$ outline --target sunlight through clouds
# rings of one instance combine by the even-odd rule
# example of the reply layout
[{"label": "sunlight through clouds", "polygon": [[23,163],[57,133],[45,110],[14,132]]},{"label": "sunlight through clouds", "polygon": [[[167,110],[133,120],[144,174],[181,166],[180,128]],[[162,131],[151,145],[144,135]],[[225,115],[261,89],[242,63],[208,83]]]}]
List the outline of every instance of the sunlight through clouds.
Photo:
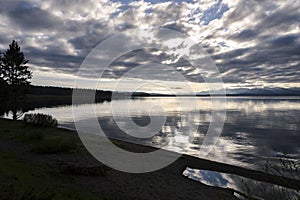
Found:
[{"label": "sunlight through clouds", "polygon": [[[80,65],[88,53],[100,42],[117,33],[135,28],[161,27],[178,31],[189,36],[206,50],[216,63],[224,81],[227,85],[236,84],[242,87],[288,87],[288,85],[300,87],[300,70],[300,59],[299,55],[300,47],[300,5],[297,0],[279,1],[268,1],[258,2],[254,0],[244,1],[217,0],[179,1],[132,1],[116,0],[112,1],[104,0],[97,1],[89,0],[45,0],[41,1],[33,0],[21,1],[15,0],[0,2],[0,14],[1,18],[0,35],[0,47],[2,52],[13,39],[20,42],[24,52],[30,61],[35,75],[33,82],[41,85],[44,77],[40,75],[42,71],[49,74],[49,81],[55,83],[57,79],[61,78],[60,83],[64,83],[65,75],[75,76]],[[178,58],[166,59],[165,52],[156,51],[148,52],[148,54],[139,53],[140,58],[131,55],[120,60],[114,68],[123,71],[129,70],[134,66],[144,63],[147,58],[149,62],[165,60],[164,64],[171,64],[178,61],[177,69],[188,69],[189,65]],[[190,75],[190,81],[196,83],[200,80],[193,80],[193,73],[189,70],[185,74]],[[116,78],[115,70],[112,70],[110,79]],[[172,45],[177,45],[172,41],[168,41]],[[69,85],[66,79],[65,86]]]}]

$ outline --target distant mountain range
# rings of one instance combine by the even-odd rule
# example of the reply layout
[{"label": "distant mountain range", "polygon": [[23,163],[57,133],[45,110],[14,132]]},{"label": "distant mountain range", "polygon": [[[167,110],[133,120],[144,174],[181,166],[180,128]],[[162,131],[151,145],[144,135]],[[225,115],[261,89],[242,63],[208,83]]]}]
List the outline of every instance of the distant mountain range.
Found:
[{"label": "distant mountain range", "polygon": [[[229,96],[300,96],[300,88],[255,88],[251,89],[245,88],[240,88],[238,89],[226,89],[226,95]],[[203,92],[197,93],[197,96],[209,96],[209,92],[205,91],[207,92]],[[218,91],[214,91],[214,94],[218,94]]]},{"label": "distant mountain range", "polygon": [[[246,88],[230,89],[226,89],[226,95],[229,96],[300,96],[300,87],[288,88],[282,88],[276,87],[278,88],[256,88],[250,89]],[[67,88],[35,86],[29,86],[29,95],[40,96],[46,96],[50,95],[59,96],[72,96],[72,88]],[[173,95],[157,93],[135,92],[132,93],[128,92],[114,92],[114,97],[123,99],[122,98],[130,96],[133,97],[153,97],[158,96],[156,97],[163,96],[167,97],[176,96],[192,96],[189,94],[185,94]],[[106,91],[96,90],[96,96],[99,101],[106,100],[111,100],[112,91]],[[197,96],[210,96],[209,91],[206,91],[197,93]],[[214,90],[214,94],[220,95],[223,93]],[[89,89],[81,89],[87,91],[93,91],[95,90]]]}]

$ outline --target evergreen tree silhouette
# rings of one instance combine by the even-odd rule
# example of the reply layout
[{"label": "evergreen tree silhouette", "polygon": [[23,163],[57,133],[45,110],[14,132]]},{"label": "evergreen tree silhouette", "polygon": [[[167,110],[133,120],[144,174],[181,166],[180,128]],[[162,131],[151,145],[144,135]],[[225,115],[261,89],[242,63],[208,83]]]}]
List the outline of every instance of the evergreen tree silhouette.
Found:
[{"label": "evergreen tree silhouette", "polygon": [[17,42],[13,40],[8,49],[4,52],[2,57],[1,58],[1,66],[0,75],[1,79],[7,83],[12,93],[13,103],[13,120],[17,120],[18,116],[17,117],[18,101],[18,95],[21,90],[22,90],[23,86],[26,86],[30,84],[30,80],[32,77],[32,73],[28,68],[27,63],[28,65],[28,60],[26,60],[24,55],[22,51],[21,53],[20,47]]}]

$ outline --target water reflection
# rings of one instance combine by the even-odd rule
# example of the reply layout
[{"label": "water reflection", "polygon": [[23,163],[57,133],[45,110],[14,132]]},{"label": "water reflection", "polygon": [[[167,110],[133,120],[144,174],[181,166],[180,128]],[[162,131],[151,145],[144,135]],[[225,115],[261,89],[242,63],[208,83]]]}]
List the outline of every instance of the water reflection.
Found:
[{"label": "water reflection", "polygon": [[182,175],[187,177],[188,178],[211,186],[218,187],[227,188],[238,189],[234,180],[228,177],[228,174],[224,173],[217,172],[213,171],[205,170],[194,169],[187,167],[182,174]]},{"label": "water reflection", "polygon": [[278,200],[287,200],[298,199],[300,196],[300,192],[296,190],[268,183],[261,182],[239,176],[231,174],[223,173],[212,171],[207,170],[193,169],[188,167],[183,171],[182,175],[192,180],[197,181],[210,186],[224,188],[229,188],[234,190],[236,196],[241,197],[241,198],[246,197],[246,199],[264,199],[269,200],[267,199]]},{"label": "water reflection", "polygon": [[[199,156],[199,150],[208,129],[211,119],[211,103],[210,98],[197,98],[197,106],[190,103],[191,99],[187,98],[180,100],[181,106],[175,98],[147,98],[143,99],[127,100],[114,101],[114,107],[119,109],[112,113],[111,102],[106,102],[99,104],[81,105],[77,105],[77,108],[80,112],[80,119],[84,121],[94,114],[86,112],[92,106],[96,112],[96,114],[103,129],[108,136],[139,143],[160,147],[171,150],[196,156]],[[300,149],[299,145],[300,137],[300,99],[294,98],[286,99],[282,97],[277,99],[271,98],[227,98],[227,117],[222,134],[212,152],[208,155],[208,159],[230,164],[253,168],[259,168],[264,164],[266,160],[276,160],[284,155],[297,160],[300,160]],[[160,117],[161,112],[152,112],[150,117],[148,107],[155,104],[162,106],[163,112],[166,117],[166,121],[157,134],[150,138],[138,139],[124,133],[115,123],[113,116],[117,116],[119,120],[123,123],[122,128],[128,126],[127,122],[132,120],[141,126],[146,126],[156,117]],[[60,125],[69,128],[74,128],[74,125],[71,106],[38,109],[29,112],[38,112],[50,114],[59,120]],[[127,116],[127,112],[125,104],[130,105],[130,116]],[[89,125],[85,124],[88,132],[93,133],[93,130],[89,130]],[[196,129],[190,128],[193,126],[199,127]]]}]

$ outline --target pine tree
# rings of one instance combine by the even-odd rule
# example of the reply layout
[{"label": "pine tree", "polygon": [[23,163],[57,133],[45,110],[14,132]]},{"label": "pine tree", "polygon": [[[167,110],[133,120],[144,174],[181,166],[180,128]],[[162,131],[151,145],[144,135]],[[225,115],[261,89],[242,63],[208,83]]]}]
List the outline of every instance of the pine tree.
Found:
[{"label": "pine tree", "polygon": [[0,75],[1,79],[5,81],[9,86],[11,89],[13,100],[13,120],[17,120],[18,97],[18,92],[23,89],[22,88],[22,87],[30,84],[30,80],[32,77],[32,72],[28,70],[28,60],[26,60],[24,55],[22,51],[21,53],[20,47],[17,42],[13,40],[8,49],[4,52],[2,57],[1,58],[1,66]]}]

